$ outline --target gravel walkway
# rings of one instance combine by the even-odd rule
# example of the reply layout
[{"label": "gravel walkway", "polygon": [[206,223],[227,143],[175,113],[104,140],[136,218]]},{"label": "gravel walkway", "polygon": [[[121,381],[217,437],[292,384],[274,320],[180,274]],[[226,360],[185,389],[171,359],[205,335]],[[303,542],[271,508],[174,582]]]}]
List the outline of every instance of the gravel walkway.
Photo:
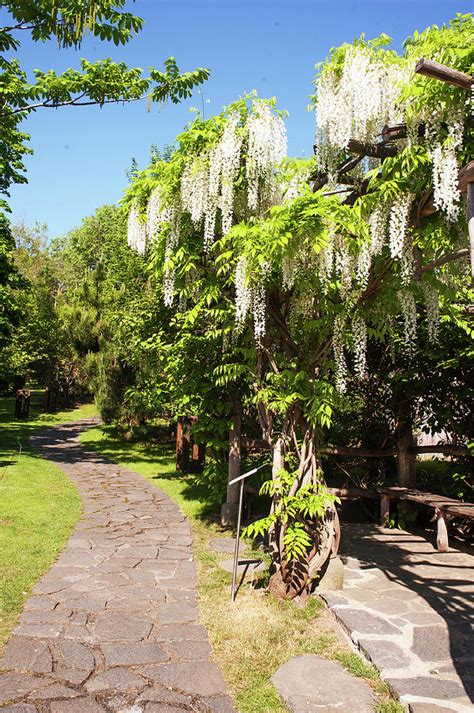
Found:
[{"label": "gravel walkway", "polygon": [[369,525],[346,524],[342,530],[341,555],[345,565],[344,574],[345,580],[343,592],[323,594],[331,610],[355,643],[376,666],[394,691],[413,713],[467,713],[474,710],[474,648],[473,643],[474,605],[474,556],[472,552],[453,549],[446,553],[437,552],[426,538],[400,530],[391,530]]},{"label": "gravel walkway", "polygon": [[136,473],[123,469],[92,453],[86,453],[78,444],[79,433],[95,423],[89,420],[47,429],[32,440],[43,456],[54,461],[69,476],[80,492],[83,503],[83,515],[57,562],[36,586],[6,647],[4,659],[0,663],[0,707],[2,712],[29,713],[100,713],[105,711],[127,713],[164,713],[180,710],[234,712],[219,666],[210,661],[210,646],[205,628],[199,624],[195,585],[196,576],[190,527],[178,507],[167,496]]}]

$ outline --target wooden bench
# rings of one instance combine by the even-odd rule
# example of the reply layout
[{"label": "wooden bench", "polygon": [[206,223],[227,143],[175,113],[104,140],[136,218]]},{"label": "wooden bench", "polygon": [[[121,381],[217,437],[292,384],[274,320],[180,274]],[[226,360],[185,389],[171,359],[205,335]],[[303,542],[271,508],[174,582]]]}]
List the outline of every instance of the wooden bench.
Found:
[{"label": "wooden bench", "polygon": [[341,499],[348,499],[348,500],[364,498],[378,500],[379,498],[379,494],[377,491],[364,488],[338,488],[328,487],[327,490],[332,494],[336,496]]},{"label": "wooden bench", "polygon": [[453,499],[442,496],[402,487],[389,487],[378,489],[381,499],[381,524],[385,525],[389,519],[390,515],[390,502],[392,499],[397,500],[405,500],[415,502],[434,509],[437,521],[437,533],[436,544],[438,551],[443,552],[448,551],[449,545],[448,539],[447,522],[451,517],[474,518],[474,504],[466,503]]}]

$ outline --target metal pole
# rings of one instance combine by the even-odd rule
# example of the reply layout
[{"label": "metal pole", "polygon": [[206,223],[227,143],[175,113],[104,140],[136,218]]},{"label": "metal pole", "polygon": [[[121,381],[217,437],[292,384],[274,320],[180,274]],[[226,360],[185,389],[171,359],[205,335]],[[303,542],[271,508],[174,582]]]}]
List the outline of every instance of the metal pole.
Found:
[{"label": "metal pole", "polygon": [[243,503],[243,499],[244,483],[247,478],[267,466],[267,464],[263,464],[243,474],[238,476],[229,482],[228,485],[230,486],[240,481],[240,489],[237,524],[237,535],[234,550],[233,575],[231,593],[231,601],[234,602],[236,595],[236,584],[238,561],[240,538],[240,532]]},{"label": "metal pole", "polygon": [[243,495],[245,479],[242,479],[240,485],[239,503],[238,512],[237,526],[236,539],[234,550],[233,574],[231,594],[231,601],[234,602],[236,594],[236,584],[238,561],[240,538],[241,517],[242,513],[243,501]]}]

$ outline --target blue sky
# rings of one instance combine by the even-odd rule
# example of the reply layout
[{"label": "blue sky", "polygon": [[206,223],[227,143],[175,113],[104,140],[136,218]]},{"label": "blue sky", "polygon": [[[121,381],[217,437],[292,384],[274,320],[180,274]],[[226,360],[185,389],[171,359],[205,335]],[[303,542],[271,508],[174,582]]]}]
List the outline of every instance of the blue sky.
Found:
[{"label": "blue sky", "polygon": [[370,38],[384,32],[393,37],[395,48],[399,49],[404,39],[416,29],[420,30],[433,23],[441,24],[460,12],[473,11],[473,0],[396,0],[288,0],[138,0],[129,8],[145,20],[144,30],[126,47],[116,48],[93,39],[86,40],[78,51],[58,49],[54,43],[40,45],[24,40],[19,55],[22,65],[30,73],[34,68],[59,70],[77,66],[81,57],[93,60],[109,57],[145,68],[151,65],[159,68],[168,56],[174,55],[183,71],[202,66],[211,68],[211,78],[192,99],[178,106],[153,107],[149,114],[145,102],[122,106],[44,109],[29,118],[22,126],[30,133],[34,155],[27,158],[29,184],[13,187],[10,200],[14,220],[48,223],[50,237],[67,232],[102,204],[118,202],[127,180],[125,174],[134,156],[142,168],[146,165],[151,144],[163,145],[171,142],[191,118],[190,107],[201,107],[203,99],[207,116],[220,112],[222,107],[243,93],[256,89],[260,96],[277,96],[279,107],[289,110],[287,128],[290,155],[311,155],[314,134],[314,115],[306,111],[316,63],[324,59],[331,47],[352,40],[363,32]]}]

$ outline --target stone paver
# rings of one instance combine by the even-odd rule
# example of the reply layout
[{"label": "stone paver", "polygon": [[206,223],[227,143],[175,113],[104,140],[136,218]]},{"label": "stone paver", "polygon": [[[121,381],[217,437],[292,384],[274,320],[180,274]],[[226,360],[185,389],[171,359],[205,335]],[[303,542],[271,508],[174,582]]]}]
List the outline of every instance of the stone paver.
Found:
[{"label": "stone paver", "polygon": [[[218,538],[211,539],[210,544],[211,549],[220,554],[234,554],[236,539],[231,537],[220,537]],[[239,551],[240,555],[244,554],[247,548],[245,541],[240,540],[239,547]]]},{"label": "stone paver", "polygon": [[95,454],[85,452],[78,444],[79,433],[96,423],[90,420],[48,429],[32,440],[43,456],[56,462],[78,488],[83,501],[83,514],[64,550],[50,570],[34,588],[0,662],[0,711],[17,713],[140,713],[171,710],[234,711],[219,667],[210,661],[210,647],[205,628],[200,625],[195,586],[196,576],[190,527],[180,510],[166,495],[135,473],[121,468]]},{"label": "stone paver", "polygon": [[343,529],[340,553],[345,564],[344,591],[322,594],[330,609],[362,653],[375,664],[394,692],[412,713],[451,711],[462,713],[473,711],[474,679],[474,552],[452,549],[446,553],[439,553],[426,538],[400,530],[391,530],[370,525],[346,524]]},{"label": "stone paver", "polygon": [[312,712],[327,713],[335,712],[340,713],[372,713],[374,709],[374,701],[370,686],[365,682],[352,676],[339,663],[309,654],[292,658],[280,667],[273,676],[272,680],[282,698],[293,713],[308,713]]}]

